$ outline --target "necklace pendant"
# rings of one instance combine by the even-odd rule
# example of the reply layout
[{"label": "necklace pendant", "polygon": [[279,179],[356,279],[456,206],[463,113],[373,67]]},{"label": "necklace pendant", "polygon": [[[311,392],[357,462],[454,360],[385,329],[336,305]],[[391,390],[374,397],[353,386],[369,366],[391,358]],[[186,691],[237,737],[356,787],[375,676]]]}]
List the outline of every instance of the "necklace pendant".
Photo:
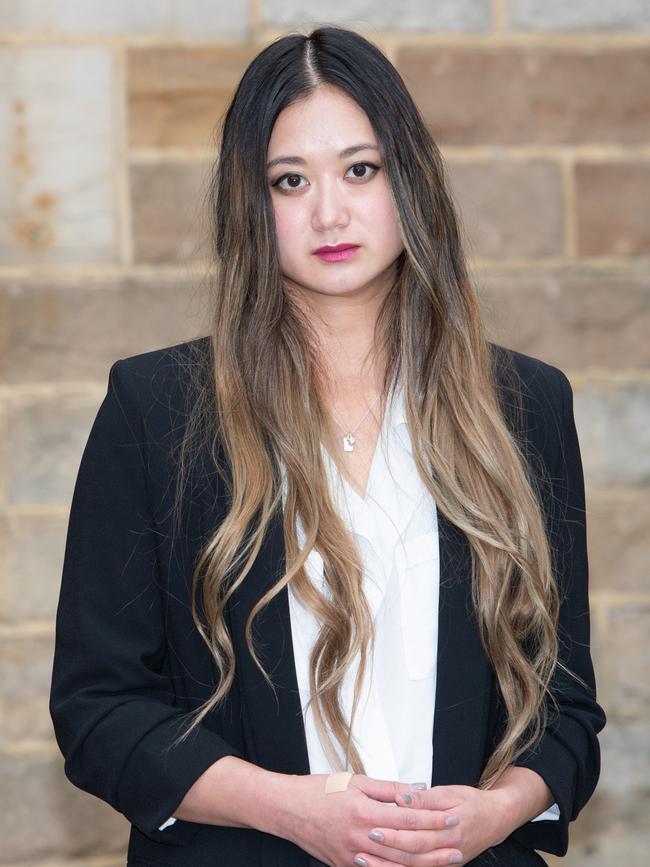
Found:
[{"label": "necklace pendant", "polygon": [[343,443],[344,451],[348,452],[353,451],[355,439],[351,433],[346,433],[343,439]]}]

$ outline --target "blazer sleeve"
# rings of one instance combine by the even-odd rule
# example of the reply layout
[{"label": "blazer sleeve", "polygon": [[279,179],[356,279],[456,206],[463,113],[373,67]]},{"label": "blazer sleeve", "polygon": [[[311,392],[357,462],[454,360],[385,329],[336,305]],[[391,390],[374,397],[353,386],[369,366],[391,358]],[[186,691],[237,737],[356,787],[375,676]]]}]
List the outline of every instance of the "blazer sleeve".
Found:
[{"label": "blazer sleeve", "polygon": [[559,622],[559,658],[562,664],[581,679],[582,683],[558,666],[551,688],[560,710],[553,715],[538,745],[520,756],[514,765],[531,768],[544,779],[560,809],[559,821],[530,821],[512,834],[524,846],[564,856],[568,846],[568,824],[575,819],[594,791],[600,772],[600,754],[597,734],[605,725],[605,714],[597,702],[594,672],[590,654],[590,634],[584,478],[573,411],[573,393],[567,377],[559,370],[553,368],[561,398],[553,401],[555,411],[547,415],[545,443],[557,442],[556,456],[550,467],[550,504],[547,513],[552,552],[561,598]]},{"label": "blazer sleeve", "polygon": [[241,754],[217,734],[202,726],[178,746],[172,745],[186,717],[174,703],[174,689],[162,666],[166,650],[164,617],[159,587],[156,535],[148,488],[142,419],[133,378],[124,359],[111,366],[107,393],[94,420],[81,460],[71,503],[56,624],[55,651],[49,707],[58,743],[65,759],[65,774],[74,785],[106,801],[151,838],[174,844],[184,843],[201,826],[183,821],[162,832],[157,829],[173,812],[196,779],[220,757]]}]

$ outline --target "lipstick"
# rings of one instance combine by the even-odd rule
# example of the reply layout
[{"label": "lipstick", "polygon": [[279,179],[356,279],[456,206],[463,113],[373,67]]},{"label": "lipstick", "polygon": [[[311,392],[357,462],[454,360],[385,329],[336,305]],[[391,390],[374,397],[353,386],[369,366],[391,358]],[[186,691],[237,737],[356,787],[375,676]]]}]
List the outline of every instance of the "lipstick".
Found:
[{"label": "lipstick", "polygon": [[314,254],[318,256],[324,261],[329,262],[337,262],[344,261],[352,257],[358,248],[358,245],[342,243],[337,245],[326,245],[315,250]]}]

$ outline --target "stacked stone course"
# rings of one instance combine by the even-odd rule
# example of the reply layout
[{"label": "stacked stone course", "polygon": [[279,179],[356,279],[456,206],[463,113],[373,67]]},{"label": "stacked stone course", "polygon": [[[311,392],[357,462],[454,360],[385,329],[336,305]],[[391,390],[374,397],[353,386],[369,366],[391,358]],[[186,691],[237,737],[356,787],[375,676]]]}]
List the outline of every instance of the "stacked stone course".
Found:
[{"label": "stacked stone course", "polygon": [[207,220],[201,209],[217,124],[247,63],[267,42],[293,29],[329,22],[352,26],[375,41],[394,62],[411,90],[445,158],[486,320],[494,339],[562,367],[571,379],[587,484],[593,645],[600,694],[610,720],[602,736],[603,770],[599,790],[574,827],[567,865],[646,864],[650,843],[646,818],[650,801],[650,694],[648,649],[650,544],[650,2],[646,0],[402,0],[398,2],[279,0],[173,0],[141,4],[126,0],[0,0],[0,202],[0,675],[4,705],[0,720],[0,865],[113,867],[123,864],[128,825],[112,808],[71,786],[64,776],[47,709],[55,610],[70,499],[79,460],[113,360],[203,334],[201,279],[207,267]]}]

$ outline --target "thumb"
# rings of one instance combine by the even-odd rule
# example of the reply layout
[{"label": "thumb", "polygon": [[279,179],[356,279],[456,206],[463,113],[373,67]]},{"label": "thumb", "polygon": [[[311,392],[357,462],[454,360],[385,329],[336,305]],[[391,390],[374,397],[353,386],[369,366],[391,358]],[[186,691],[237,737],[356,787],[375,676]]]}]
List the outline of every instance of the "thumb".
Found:
[{"label": "thumb", "polygon": [[420,808],[443,811],[454,808],[462,802],[463,798],[462,787],[451,785],[439,785],[430,788],[426,791],[410,791],[408,801],[401,798],[398,803]]},{"label": "thumb", "polygon": [[350,787],[354,786],[369,797],[382,802],[394,802],[397,794],[403,792],[412,792],[413,790],[409,784],[402,783],[398,781],[391,781],[372,778],[362,775],[355,775],[350,782]]}]

